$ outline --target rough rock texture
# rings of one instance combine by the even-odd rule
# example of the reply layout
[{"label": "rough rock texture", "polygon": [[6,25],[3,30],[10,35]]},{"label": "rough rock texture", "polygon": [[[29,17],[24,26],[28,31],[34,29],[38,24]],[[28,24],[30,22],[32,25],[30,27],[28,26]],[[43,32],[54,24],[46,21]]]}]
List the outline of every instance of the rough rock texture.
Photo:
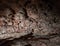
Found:
[{"label": "rough rock texture", "polygon": [[[59,7],[55,7],[58,5],[51,0],[1,0],[0,3],[1,1],[0,6],[0,39],[1,41],[0,45],[3,46],[60,46],[60,41],[59,43],[60,39],[60,17],[59,14],[60,16],[59,11],[57,8]],[[8,41],[8,45],[7,43]],[[56,0],[55,1],[56,3]]]}]

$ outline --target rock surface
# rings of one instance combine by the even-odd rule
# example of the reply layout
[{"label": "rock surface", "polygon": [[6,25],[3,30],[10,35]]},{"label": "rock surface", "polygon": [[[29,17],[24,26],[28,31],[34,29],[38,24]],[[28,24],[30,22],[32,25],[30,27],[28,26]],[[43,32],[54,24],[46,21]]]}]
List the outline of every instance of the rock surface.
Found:
[{"label": "rock surface", "polygon": [[[50,1],[46,0],[47,1],[41,0],[1,0],[0,3],[1,1],[0,6],[0,40],[4,39],[3,40],[3,42],[2,40],[0,45],[3,46],[59,46],[60,44],[59,45],[60,41],[59,43],[60,39],[59,41],[60,35],[60,17],[58,11],[59,11],[56,6],[57,6],[54,2],[49,0]],[[5,43],[8,42],[8,44]],[[1,45],[4,44],[6,45]]]}]

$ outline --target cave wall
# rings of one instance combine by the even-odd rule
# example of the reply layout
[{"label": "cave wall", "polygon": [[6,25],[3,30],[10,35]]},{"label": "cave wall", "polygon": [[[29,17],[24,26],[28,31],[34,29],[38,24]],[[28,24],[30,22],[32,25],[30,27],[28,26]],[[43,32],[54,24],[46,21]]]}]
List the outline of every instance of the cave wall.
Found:
[{"label": "cave wall", "polygon": [[0,46],[60,46],[60,11],[59,13],[60,10],[60,6],[59,8],[60,2],[59,4],[60,1],[58,0],[0,0],[0,42],[1,40]]}]

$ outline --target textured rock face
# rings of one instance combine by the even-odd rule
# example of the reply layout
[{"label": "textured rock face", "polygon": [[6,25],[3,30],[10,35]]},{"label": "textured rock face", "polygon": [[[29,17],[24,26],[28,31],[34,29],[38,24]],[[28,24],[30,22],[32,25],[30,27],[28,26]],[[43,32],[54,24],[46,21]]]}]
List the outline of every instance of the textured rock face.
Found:
[{"label": "textured rock face", "polygon": [[[3,44],[4,43],[5,45],[7,46],[57,46],[57,43],[59,44],[59,40],[55,40],[60,38],[59,34],[60,36],[60,17],[57,10],[55,6],[57,4],[55,4],[49,0],[50,1],[46,0],[47,1],[41,0],[3,0],[5,1],[2,0],[0,4],[0,39],[5,39],[10,40],[14,40],[8,42],[7,40],[8,44],[6,45],[6,42],[5,44],[4,41],[3,40],[1,44]],[[14,38],[21,38],[17,40],[15,40],[12,39],[16,39]],[[9,43],[13,42],[12,43],[12,44]],[[56,45],[53,44],[55,44],[56,42]],[[4,45],[0,45],[3,46],[4,46]]]},{"label": "textured rock face", "polygon": [[[11,37],[16,38],[21,36],[26,35],[30,33],[33,33],[33,36],[38,36],[36,35],[41,36],[46,36],[47,35],[59,33],[60,27],[60,19],[58,15],[54,10],[55,10],[55,7],[49,5],[51,5],[52,4],[47,4],[47,5],[43,2],[45,1],[35,0],[37,1],[33,0],[35,1],[31,0],[33,1],[24,1],[24,5],[20,4],[18,0],[18,2],[16,5],[16,2],[12,1],[11,2],[9,1],[2,2],[0,6],[1,6],[0,9],[1,9],[0,12],[0,39],[3,39]],[[53,7],[53,9],[51,8]]]}]

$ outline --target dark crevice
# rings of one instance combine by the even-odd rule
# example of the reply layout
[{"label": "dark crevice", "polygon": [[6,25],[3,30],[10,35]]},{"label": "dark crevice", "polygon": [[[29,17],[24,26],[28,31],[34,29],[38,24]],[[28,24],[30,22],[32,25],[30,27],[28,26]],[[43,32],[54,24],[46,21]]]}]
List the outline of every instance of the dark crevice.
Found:
[{"label": "dark crevice", "polygon": [[9,8],[14,15],[15,13],[15,11],[11,8],[9,6]]},{"label": "dark crevice", "polygon": [[24,45],[27,46],[33,46],[30,44],[26,44],[28,45]]},{"label": "dark crevice", "polygon": [[25,18],[29,18],[28,14],[27,16],[27,11],[24,7],[23,9],[25,13]]},{"label": "dark crevice", "polygon": [[48,16],[47,13],[45,13],[43,14],[47,17]]},{"label": "dark crevice", "polygon": [[54,18],[53,21],[55,24],[57,22],[56,18]]},{"label": "dark crevice", "polygon": [[26,1],[24,5],[25,7],[32,2],[30,1],[32,0],[26,0]]}]

